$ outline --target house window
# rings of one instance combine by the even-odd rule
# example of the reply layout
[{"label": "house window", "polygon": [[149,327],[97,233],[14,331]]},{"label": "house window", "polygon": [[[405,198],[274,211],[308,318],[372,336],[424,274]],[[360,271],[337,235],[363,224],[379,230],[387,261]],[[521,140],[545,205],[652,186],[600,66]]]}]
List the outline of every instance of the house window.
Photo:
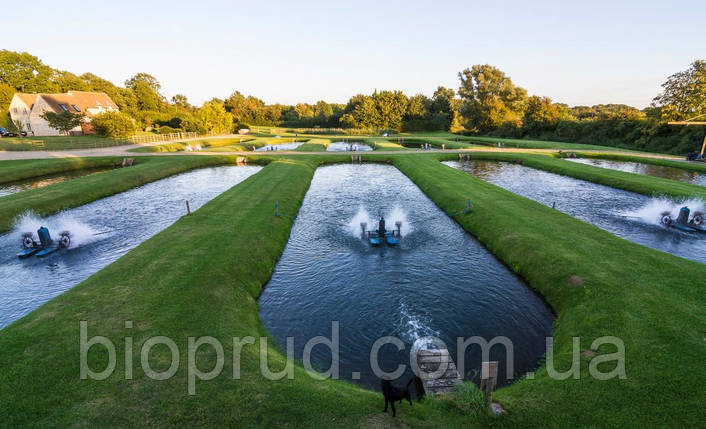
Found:
[{"label": "house window", "polygon": [[62,111],[67,111],[69,110],[66,104],[60,104],[58,105]]},{"label": "house window", "polygon": [[71,105],[71,106],[76,112],[80,112],[80,109],[75,105]]}]

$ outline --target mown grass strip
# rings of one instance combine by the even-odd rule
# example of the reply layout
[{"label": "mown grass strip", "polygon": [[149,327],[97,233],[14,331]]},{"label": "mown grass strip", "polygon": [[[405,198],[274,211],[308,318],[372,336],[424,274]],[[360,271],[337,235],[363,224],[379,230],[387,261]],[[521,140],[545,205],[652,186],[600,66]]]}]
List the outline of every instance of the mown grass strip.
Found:
[{"label": "mown grass strip", "polygon": [[0,184],[8,183],[38,177],[86,169],[111,168],[119,166],[122,162],[122,158],[108,157],[97,157],[93,158],[70,158],[19,160],[4,161],[0,162]]},{"label": "mown grass strip", "polygon": [[[134,166],[109,171],[99,174],[74,179],[40,188],[0,197],[0,233],[9,230],[17,216],[29,210],[40,216],[46,216],[70,208],[82,205],[150,182],[193,169],[208,166],[236,163],[236,157],[212,156],[194,156],[192,157],[154,157],[138,158]],[[55,160],[32,161],[33,168],[40,168],[44,165],[53,166]],[[78,162],[92,163],[89,158]]]},{"label": "mown grass strip", "polygon": [[[394,158],[395,165],[409,177],[445,211],[454,210],[470,198],[474,205],[474,213],[454,218],[547,299],[557,313],[554,334],[556,368],[565,371],[570,365],[572,337],[580,337],[580,351],[589,349],[592,341],[601,336],[609,335],[621,338],[625,343],[627,379],[600,381],[588,375],[589,357],[581,357],[581,379],[555,380],[547,376],[546,368],[539,369],[534,380],[522,380],[494,394],[511,410],[505,417],[485,422],[520,427],[562,427],[575,426],[652,427],[673,425],[698,426],[702,423],[701,406],[706,398],[702,383],[706,376],[703,357],[706,352],[706,314],[703,310],[706,300],[706,266],[628,242],[600,229],[425,157],[398,156]],[[584,282],[579,286],[570,286],[567,279],[577,275]],[[614,363],[600,366],[604,373],[614,368]],[[616,351],[601,347],[598,354]]]},{"label": "mown grass strip", "polygon": [[700,162],[690,162],[652,157],[621,154],[579,152],[575,154],[581,158],[585,158],[609,160],[640,163],[675,168],[691,172],[706,173],[706,163]]},{"label": "mown grass strip", "polygon": [[[546,155],[526,154],[502,152],[473,152],[468,155],[472,159],[490,160],[521,163],[525,166],[596,183],[616,188],[652,196],[669,196],[677,198],[701,198],[706,200],[706,189],[698,185],[662,178],[602,168],[595,166],[572,162]],[[443,160],[458,160],[458,154],[438,154],[437,158]]]}]

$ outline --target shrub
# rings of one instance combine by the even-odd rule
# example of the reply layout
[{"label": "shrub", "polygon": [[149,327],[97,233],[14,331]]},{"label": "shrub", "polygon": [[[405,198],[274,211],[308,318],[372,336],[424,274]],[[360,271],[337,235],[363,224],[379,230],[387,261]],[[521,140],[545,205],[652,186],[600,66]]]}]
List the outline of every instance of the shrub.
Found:
[{"label": "shrub", "polygon": [[179,133],[183,131],[182,129],[177,128],[173,128],[169,126],[164,125],[159,127],[158,132],[160,134],[168,134]]},{"label": "shrub", "polygon": [[136,126],[134,120],[128,115],[118,112],[107,112],[92,118],[92,124],[97,133],[103,136],[114,138],[125,138],[134,134],[136,130]]}]

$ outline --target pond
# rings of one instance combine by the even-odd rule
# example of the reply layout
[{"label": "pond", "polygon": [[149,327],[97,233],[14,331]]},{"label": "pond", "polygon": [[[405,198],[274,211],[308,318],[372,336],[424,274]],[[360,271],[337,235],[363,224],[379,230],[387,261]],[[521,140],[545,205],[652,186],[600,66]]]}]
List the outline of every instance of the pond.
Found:
[{"label": "pond", "polygon": [[293,150],[305,143],[285,143],[270,145],[266,145],[256,149],[256,151],[278,151]]},{"label": "pond", "polygon": [[686,204],[693,211],[704,211],[704,202],[699,200],[683,202],[677,202],[661,198],[655,198],[535,169],[516,164],[492,161],[473,160],[466,162],[451,161],[443,163],[466,172],[515,193],[549,206],[556,204],[556,209],[636,243],[706,264],[706,235],[699,233],[683,233],[660,225],[661,213],[669,211],[675,219],[679,209]]},{"label": "pond", "polygon": [[[0,236],[0,328],[23,316],[42,304],[79,283],[155,234],[172,224],[186,213],[185,200],[189,201],[192,212],[226,190],[259,171],[260,167],[244,167],[227,166],[196,170],[157,181],[42,219],[27,214],[19,219],[16,227],[9,233]],[[54,239],[60,231],[69,230],[73,234],[71,247],[41,259],[36,257],[20,260],[15,256],[21,247],[21,234],[26,231],[35,232],[42,225],[47,226]]]},{"label": "pond", "polygon": [[326,150],[329,151],[372,151],[373,149],[368,145],[360,143],[354,142],[333,142],[328,145]]},{"label": "pond", "polygon": [[[292,229],[286,248],[259,300],[261,321],[282,348],[288,336],[294,337],[295,359],[301,359],[305,342],[316,336],[332,337],[332,321],[339,321],[340,347],[340,378],[351,380],[368,387],[379,388],[379,381],[373,373],[369,358],[372,344],[382,336],[396,336],[406,345],[401,352],[392,344],[380,350],[381,368],[388,372],[401,364],[408,366],[404,379],[410,379],[409,354],[415,339],[425,336],[436,336],[443,340],[457,364],[456,339],[480,336],[489,341],[498,335],[510,338],[514,345],[514,376],[533,369],[545,351],[545,337],[551,334],[553,315],[547,305],[516,276],[442,211],[405,176],[392,166],[362,164],[318,167]],[[380,215],[384,215],[389,225],[401,220],[402,239],[398,247],[374,247],[361,238],[361,221],[373,229]],[[471,378],[481,363],[480,348],[474,345],[465,352],[466,378]],[[331,353],[324,347],[314,347],[311,362],[324,370],[331,364]],[[491,359],[500,360],[501,383],[507,383],[505,352],[501,346],[491,349]]]},{"label": "pond", "polygon": [[706,186],[706,174],[686,171],[678,168],[641,163],[609,160],[580,158],[565,158],[569,161],[615,170],[652,176],[680,181],[694,184],[702,186]]},{"label": "pond", "polygon": [[91,175],[111,170],[112,169],[99,168],[97,169],[87,169],[65,172],[27,179],[19,181],[0,184],[0,197],[27,190],[40,188],[72,179]]}]

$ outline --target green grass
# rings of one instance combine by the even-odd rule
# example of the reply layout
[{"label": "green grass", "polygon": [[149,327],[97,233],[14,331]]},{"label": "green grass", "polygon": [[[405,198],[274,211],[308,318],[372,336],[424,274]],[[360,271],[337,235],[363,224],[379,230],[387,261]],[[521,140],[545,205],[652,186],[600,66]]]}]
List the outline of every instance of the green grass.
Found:
[{"label": "green grass", "polygon": [[[703,404],[706,399],[703,383],[706,373],[702,358],[706,352],[706,314],[703,310],[706,300],[706,266],[632,243],[552,209],[424,157],[395,157],[395,164],[445,211],[457,210],[469,197],[474,203],[474,214],[456,217],[457,221],[541,294],[557,313],[553,335],[557,368],[565,371],[569,366],[572,337],[580,337],[580,350],[587,350],[594,339],[606,335],[618,336],[625,342],[627,379],[602,381],[588,377],[589,357],[581,357],[581,379],[560,381],[549,378],[545,368],[540,369],[533,380],[522,380],[494,394],[510,411],[495,424],[519,427],[632,427],[700,426],[703,422]],[[583,285],[579,287],[568,286],[567,281],[573,275],[583,278]],[[613,352],[608,348],[600,348],[599,354]],[[601,371],[609,371],[614,365],[601,366]]]},{"label": "green grass", "polygon": [[157,145],[145,146],[129,149],[130,152],[144,153],[165,152],[176,152],[185,151],[187,146],[194,147],[199,144],[205,151],[250,151],[253,145],[258,146],[251,137],[244,137],[242,138],[220,138],[195,140],[184,142],[176,142]]},{"label": "green grass", "polygon": [[[692,198],[697,197],[706,200],[706,188],[694,184],[651,176],[608,169],[559,159],[548,155],[519,153],[497,152],[473,152],[468,155],[473,159],[490,160],[521,163],[526,166],[599,184],[651,196],[669,196],[677,198]],[[458,154],[440,154],[439,159],[451,160],[458,159]]]},{"label": "green grass", "polygon": [[[382,396],[349,383],[313,380],[297,364],[294,380],[267,381],[259,374],[258,344],[245,347],[241,358],[241,380],[232,380],[232,337],[267,335],[258,318],[257,297],[272,271],[288,239],[292,221],[273,216],[273,202],[278,201],[283,212],[296,214],[317,165],[313,161],[280,159],[150,239],[93,276],[0,332],[0,414],[3,426],[98,426],[317,427],[389,426],[399,424],[424,425],[440,427],[467,427],[465,414],[432,404],[399,405],[397,421],[381,413]],[[119,357],[116,372],[105,381],[80,380],[78,373],[79,320],[89,321],[88,336],[103,335],[113,340]],[[187,396],[187,336],[207,336],[218,338],[225,346],[225,369],[221,376],[207,382],[198,382],[196,396]],[[147,379],[140,366],[140,346],[153,335],[167,335],[178,345],[182,364],[174,377],[166,382]],[[134,379],[124,380],[125,334],[133,338]],[[149,358],[156,370],[164,370],[169,350],[156,346]],[[284,367],[284,358],[269,341],[269,365],[274,371]],[[201,369],[212,367],[216,356],[205,347],[197,362]],[[96,369],[104,364],[104,354],[94,347],[89,355],[89,365]],[[135,324],[129,331],[123,327],[127,319]],[[194,243],[218,242],[218,246],[193,245]]]},{"label": "green grass", "polygon": [[706,173],[706,163],[700,162],[690,162],[651,157],[643,156],[637,156],[621,154],[595,153],[584,152],[575,153],[579,158],[585,158],[609,160],[628,162],[633,162],[661,166],[675,168],[687,171],[699,173]]},{"label": "green grass", "polygon": [[0,138],[0,150],[13,151],[32,151],[55,150],[82,149],[108,147],[131,144],[131,142],[126,140],[116,140],[98,136],[57,136],[53,137],[32,137]]},{"label": "green grass", "polygon": [[[189,156],[185,157],[141,157],[136,159],[134,166],[105,172],[100,174],[82,177],[36,189],[28,190],[14,194],[0,197],[0,233],[9,230],[17,216],[29,210],[40,216],[45,216],[121,192],[172,175],[200,167],[218,165],[237,162],[235,157],[220,157]],[[34,161],[36,169],[43,162],[51,166],[54,160]]]},{"label": "green grass", "polygon": [[470,142],[490,146],[494,146],[499,142],[503,142],[507,148],[551,149],[578,150],[604,150],[629,151],[631,150],[616,147],[576,143],[572,143],[553,141],[514,139],[490,137],[465,137]]},{"label": "green grass", "polygon": [[[209,426],[380,427],[395,426],[456,427],[490,426],[529,427],[635,427],[700,426],[703,420],[706,338],[705,288],[706,266],[629,242],[588,224],[437,162],[441,154],[392,155],[363,154],[365,160],[391,161],[442,209],[451,213],[472,199],[474,212],[454,219],[539,292],[556,311],[554,337],[557,368],[567,369],[573,336],[579,336],[584,351],[597,336],[614,335],[625,341],[627,380],[598,381],[587,376],[589,357],[581,357],[581,380],[552,380],[541,367],[534,380],[523,379],[494,393],[510,412],[497,418],[477,414],[478,394],[470,385],[451,398],[398,407],[398,420],[381,414],[381,396],[344,382],[314,381],[297,364],[294,380],[266,381],[260,376],[256,345],[243,348],[241,380],[232,380],[232,337],[266,334],[258,318],[257,297],[269,278],[289,236],[292,221],[272,215],[274,202],[279,202],[282,213],[297,213],[317,164],[344,161],[346,156],[260,157],[261,162],[272,161],[264,169],[145,242],[92,277],[0,331],[0,422],[2,426]],[[186,337],[212,335],[225,345],[225,373],[210,382],[197,382],[197,396],[186,396]],[[89,321],[89,334],[109,337],[117,347],[118,364],[114,375],[104,381],[81,381],[78,376],[78,321]],[[141,344],[153,335],[167,335],[178,344],[182,366],[170,381],[154,381],[145,377],[139,364]],[[134,379],[124,381],[124,335],[133,336]],[[149,358],[154,369],[165,369],[170,361],[166,347],[156,347]],[[64,190],[66,198],[76,202],[90,187],[79,183],[80,178]],[[194,163],[211,157],[165,157],[144,162]],[[208,371],[216,357],[205,347],[199,357],[199,367]],[[270,368],[281,369],[285,360],[269,343]],[[105,357],[96,347],[88,357],[93,369],[104,367]],[[571,163],[546,156],[524,155],[524,159],[558,162]],[[567,286],[567,279],[575,274],[584,280],[580,287]],[[152,164],[146,175],[173,166]],[[126,319],[134,322],[133,329],[124,329]],[[93,185],[115,186],[115,181]],[[219,243],[211,247],[193,243]],[[7,218],[0,209],[0,221]]]},{"label": "green grass", "polygon": [[94,158],[64,158],[50,159],[28,160],[13,160],[0,162],[0,184],[8,183],[38,177],[82,170],[105,168],[113,168],[121,165],[123,158],[105,157],[96,157]]}]

